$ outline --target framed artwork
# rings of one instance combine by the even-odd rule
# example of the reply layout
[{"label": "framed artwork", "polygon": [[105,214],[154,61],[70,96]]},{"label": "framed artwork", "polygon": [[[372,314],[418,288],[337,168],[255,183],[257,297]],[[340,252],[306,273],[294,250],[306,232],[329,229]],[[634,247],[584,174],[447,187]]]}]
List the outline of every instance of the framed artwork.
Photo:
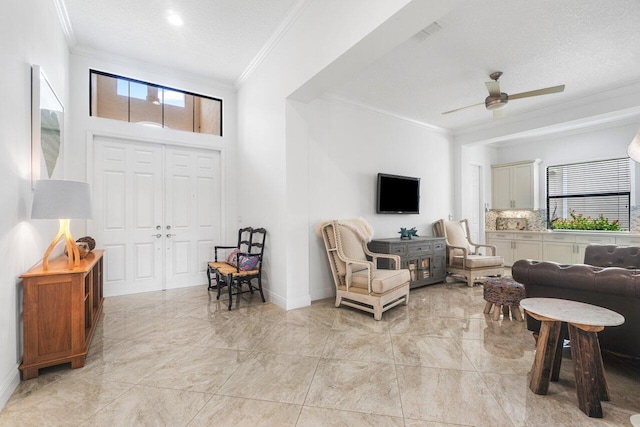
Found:
[{"label": "framed artwork", "polygon": [[40,66],[32,64],[32,183],[33,187],[36,181],[42,179],[62,179],[64,175],[63,155],[64,127],[64,106],[56,94]]}]

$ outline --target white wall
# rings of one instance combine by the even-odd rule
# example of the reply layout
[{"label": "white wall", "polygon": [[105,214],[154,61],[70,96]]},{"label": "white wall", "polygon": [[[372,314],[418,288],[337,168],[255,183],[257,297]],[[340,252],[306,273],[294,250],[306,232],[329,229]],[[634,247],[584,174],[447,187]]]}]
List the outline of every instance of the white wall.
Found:
[{"label": "white wall", "polygon": [[440,0],[375,0],[364,2],[346,2],[338,0],[311,1],[311,2],[266,58],[241,87],[238,94],[239,149],[238,154],[243,172],[239,180],[239,211],[246,225],[263,225],[269,232],[265,254],[265,286],[271,301],[288,309],[306,305],[310,299],[308,277],[309,251],[299,246],[308,240],[310,224],[298,204],[306,203],[298,188],[289,186],[290,181],[304,180],[307,161],[304,148],[298,147],[308,143],[304,121],[295,104],[287,104],[287,97],[311,81],[308,90],[298,96],[303,100],[308,94],[342,81],[443,15],[455,2]]},{"label": "white wall", "polygon": [[[398,232],[401,227],[416,227],[420,236],[433,235],[431,224],[439,218],[446,218],[453,208],[453,151],[449,136],[420,125],[339,102],[320,99],[308,104],[306,111],[309,138],[308,159],[308,211],[307,232],[309,236],[309,286],[312,300],[329,297],[335,293],[322,239],[315,234],[315,226],[320,220],[363,217],[373,226],[376,238],[399,237]],[[420,214],[403,215],[399,214],[375,214],[377,174],[380,172],[421,178],[421,193]]]},{"label": "white wall", "polygon": [[[569,131],[541,137],[527,139],[515,144],[502,147],[497,150],[497,163],[505,163],[526,160],[541,159],[540,172],[540,201],[544,208],[546,197],[546,167],[559,164],[615,158],[627,157],[626,151],[629,144],[640,128],[640,119],[630,120],[625,120],[621,122]],[[636,187],[636,203],[637,205],[640,186],[637,182]],[[635,164],[636,172],[636,179],[640,178],[637,164]]]},{"label": "white wall", "polygon": [[[0,81],[2,127],[0,125],[0,173],[2,209],[0,209],[0,252],[2,256],[0,267],[0,410],[19,382],[18,365],[21,359],[22,347],[21,313],[22,295],[21,282],[18,276],[39,260],[57,231],[58,225],[56,221],[29,221],[32,198],[30,175],[31,149],[31,64],[41,65],[51,84],[69,112],[72,108],[68,102],[68,71],[69,53],[53,3],[49,0],[8,0],[3,3],[0,18],[0,67],[2,74]],[[72,167],[65,162],[66,172],[72,173]],[[68,129],[69,117],[67,113],[64,124]]]}]

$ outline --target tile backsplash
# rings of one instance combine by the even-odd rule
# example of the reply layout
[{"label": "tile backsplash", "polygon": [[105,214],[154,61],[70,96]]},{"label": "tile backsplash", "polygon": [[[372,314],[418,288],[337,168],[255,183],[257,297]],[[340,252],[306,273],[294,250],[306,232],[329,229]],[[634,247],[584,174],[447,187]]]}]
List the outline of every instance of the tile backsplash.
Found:
[{"label": "tile backsplash", "polygon": [[[529,211],[507,210],[492,210],[485,212],[485,231],[495,231],[497,228],[496,223],[498,218],[521,218],[526,219],[527,226],[526,231],[544,231],[547,229],[546,222],[546,217],[547,213],[546,209],[539,209],[541,210]],[[631,206],[630,231],[634,233],[640,232],[640,206]]]},{"label": "tile backsplash", "polygon": [[531,211],[518,211],[514,210],[502,211],[492,210],[485,213],[485,231],[495,231],[497,227],[496,224],[498,218],[520,218],[525,220],[526,226],[525,231],[542,231],[546,230],[546,209],[541,210]]}]

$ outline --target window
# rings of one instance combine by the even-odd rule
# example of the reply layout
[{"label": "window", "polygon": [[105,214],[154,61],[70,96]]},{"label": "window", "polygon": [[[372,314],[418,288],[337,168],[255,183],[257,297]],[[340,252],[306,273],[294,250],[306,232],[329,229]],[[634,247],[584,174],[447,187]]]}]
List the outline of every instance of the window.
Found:
[{"label": "window", "polygon": [[165,87],[154,84],[102,72],[90,70],[90,115],[93,116],[180,130],[222,136],[222,100]]},{"label": "window", "polygon": [[616,159],[551,166],[547,168],[547,208],[548,222],[552,228],[587,229],[616,229],[616,225],[608,225],[616,222],[621,229],[628,229],[630,220],[631,169],[629,158]]}]

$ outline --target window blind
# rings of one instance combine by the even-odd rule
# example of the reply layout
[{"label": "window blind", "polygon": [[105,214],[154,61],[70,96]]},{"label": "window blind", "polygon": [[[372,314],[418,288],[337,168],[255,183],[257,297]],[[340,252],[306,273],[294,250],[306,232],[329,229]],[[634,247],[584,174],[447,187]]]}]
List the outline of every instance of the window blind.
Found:
[{"label": "window blind", "polygon": [[547,199],[548,219],[549,223],[556,218],[570,218],[570,213],[581,214],[585,217],[597,218],[602,215],[611,221],[618,220],[621,228],[629,228],[631,181],[631,171],[628,157],[601,161],[585,162],[553,166],[547,167]]}]

